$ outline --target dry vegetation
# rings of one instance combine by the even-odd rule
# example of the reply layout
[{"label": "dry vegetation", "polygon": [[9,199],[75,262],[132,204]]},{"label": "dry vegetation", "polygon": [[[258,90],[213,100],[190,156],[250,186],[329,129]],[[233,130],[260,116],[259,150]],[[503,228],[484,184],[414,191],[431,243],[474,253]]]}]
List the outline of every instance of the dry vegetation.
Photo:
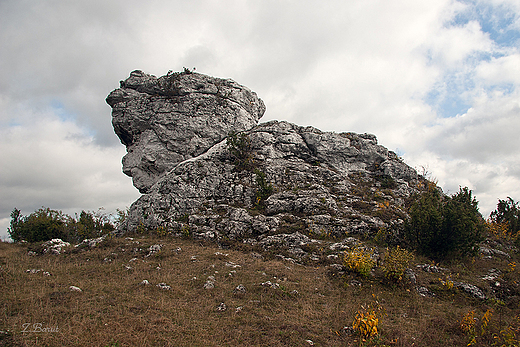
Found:
[{"label": "dry vegetation", "polygon": [[[437,294],[433,298],[421,296],[410,283],[389,281],[377,271],[366,277],[352,272],[339,274],[328,267],[324,257],[315,264],[298,265],[266,254],[261,259],[254,249],[234,247],[220,250],[215,244],[185,239],[150,236],[135,236],[133,240],[122,238],[110,238],[94,248],[80,251],[72,248],[59,255],[28,256],[28,245],[0,243],[0,346],[307,346],[464,346],[473,341],[475,346],[518,346],[518,296],[505,300],[495,299],[477,300],[449,285],[449,281],[466,281],[485,288],[490,286],[482,278],[490,268],[500,269],[502,275],[498,280],[505,290],[517,294],[520,277],[514,265],[519,259],[477,257],[464,263],[443,265],[452,270],[444,273],[428,273],[415,268],[416,264],[429,262],[424,258],[416,258],[411,266],[417,275],[418,285],[426,286]],[[346,327],[352,327],[355,316],[375,300],[383,310],[377,311],[377,334],[366,340]],[[148,257],[148,247],[161,243],[162,250]],[[214,289],[203,288],[210,275],[214,277]],[[156,286],[163,282],[172,287],[167,291]],[[489,309],[490,314],[483,330],[484,315]],[[71,291],[70,286],[81,287],[81,292]],[[245,286],[245,292],[234,290],[240,285]],[[35,273],[25,272],[31,269],[43,269]],[[139,285],[145,278],[151,285]]]}]

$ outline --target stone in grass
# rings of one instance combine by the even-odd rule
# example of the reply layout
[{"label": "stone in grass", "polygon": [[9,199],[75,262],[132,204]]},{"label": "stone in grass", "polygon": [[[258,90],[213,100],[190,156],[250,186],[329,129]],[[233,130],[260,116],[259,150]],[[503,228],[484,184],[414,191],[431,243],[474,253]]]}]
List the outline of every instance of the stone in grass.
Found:
[{"label": "stone in grass", "polygon": [[279,284],[277,283],[272,283],[271,281],[267,281],[262,283],[259,285],[266,287],[270,287],[274,289],[278,289],[279,288]]},{"label": "stone in grass", "polygon": [[225,303],[221,302],[217,307],[216,310],[219,311],[226,311],[227,309],[227,305],[226,307]]},{"label": "stone in grass", "polygon": [[149,281],[145,279],[144,281],[143,279],[143,281],[138,284],[140,285],[145,285],[143,286],[150,285]]},{"label": "stone in grass", "polygon": [[156,285],[158,286],[157,287],[163,290],[170,290],[171,288],[171,286],[170,286],[165,283],[160,283]]},{"label": "stone in grass", "polygon": [[239,284],[233,291],[234,294],[244,294],[246,293],[246,289],[244,285],[243,284]]},{"label": "stone in grass", "polygon": [[69,287],[70,291],[81,292],[82,292],[82,289],[78,288],[80,287],[75,286],[71,286]]}]

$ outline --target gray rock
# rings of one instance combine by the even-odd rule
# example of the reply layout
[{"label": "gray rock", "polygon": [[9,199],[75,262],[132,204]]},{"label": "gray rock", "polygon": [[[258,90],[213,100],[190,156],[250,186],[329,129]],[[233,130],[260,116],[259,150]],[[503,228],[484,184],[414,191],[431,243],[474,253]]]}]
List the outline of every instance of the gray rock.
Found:
[{"label": "gray rock", "polygon": [[406,278],[410,281],[410,283],[415,285],[417,281],[416,275],[414,271],[412,269],[408,268],[407,268],[404,273]]},{"label": "gray rock", "polygon": [[244,294],[246,293],[246,289],[244,285],[240,284],[233,290],[234,295],[235,294]]},{"label": "gray rock", "polygon": [[171,286],[170,286],[165,283],[160,283],[156,285],[156,286],[162,290],[170,290],[171,288]]},{"label": "gray rock", "polygon": [[215,78],[196,73],[172,73],[158,78],[140,71],[133,71],[128,79],[121,82],[121,87],[111,92],[106,101],[112,108],[113,126],[122,143],[127,146],[127,154],[123,159],[123,172],[133,178],[133,183],[141,193],[146,193],[159,178],[181,162],[198,156],[206,152],[214,145],[220,142],[232,131],[238,132],[250,129],[255,126],[265,111],[265,106],[255,93],[231,80]]},{"label": "gray rock", "polygon": [[508,258],[510,258],[510,255],[507,253],[500,250],[486,247],[481,246],[479,249],[479,253],[485,256],[490,257],[494,256],[495,255],[502,256]]},{"label": "gray rock", "polygon": [[474,297],[478,299],[485,300],[486,296],[482,290],[476,286],[471,284],[460,282],[454,282],[454,286],[459,289],[460,289]]},{"label": "gray rock", "polygon": [[104,235],[102,236],[97,238],[85,239],[75,246],[75,248],[93,248],[106,239],[106,235]]},{"label": "gray rock", "polygon": [[[143,195],[131,206],[127,219],[118,228],[118,233],[133,232],[142,227],[152,229],[162,227],[175,234],[215,240],[246,240],[250,243],[258,242],[265,248],[280,242],[290,248],[296,259],[306,255],[301,247],[311,242],[307,235],[344,237],[354,235],[373,235],[382,228],[401,228],[406,215],[402,208],[405,199],[415,192],[421,179],[414,170],[401,161],[396,154],[378,144],[375,135],[364,134],[324,132],[312,127],[304,127],[286,122],[274,121],[257,125],[266,108],[255,93],[235,82],[187,72],[170,74],[158,78],[135,70],[106,100],[112,109],[114,131],[127,147],[127,154],[123,159],[123,171],[133,178],[133,183]],[[236,138],[245,140],[234,149],[228,145],[230,132],[240,133]],[[339,249],[350,242],[333,246]]]},{"label": "gray rock", "polygon": [[62,248],[70,246],[70,243],[62,241],[61,239],[53,239],[42,243],[43,251],[44,254],[53,254],[58,255],[62,252]]},{"label": "gray rock", "polygon": [[436,294],[432,292],[426,287],[419,287],[416,289],[419,294],[424,297],[434,297],[435,295]]},{"label": "gray rock", "polygon": [[225,303],[221,302],[217,307],[216,310],[219,311],[226,311],[227,309],[227,305]]}]

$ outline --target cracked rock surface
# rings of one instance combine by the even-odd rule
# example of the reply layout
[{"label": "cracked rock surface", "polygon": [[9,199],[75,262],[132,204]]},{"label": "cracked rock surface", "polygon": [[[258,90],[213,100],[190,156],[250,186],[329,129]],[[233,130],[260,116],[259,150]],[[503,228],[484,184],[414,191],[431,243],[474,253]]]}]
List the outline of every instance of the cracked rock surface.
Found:
[{"label": "cracked rock surface", "polygon": [[[325,132],[310,126],[304,127],[283,121],[273,121],[257,124],[265,111],[264,103],[251,90],[229,79],[221,79],[190,72],[172,73],[158,78],[135,70],[106,100],[112,109],[113,127],[128,152],[123,159],[123,172],[133,178],[133,184],[143,195],[131,206],[126,222],[118,228],[118,232],[134,231],[141,227],[152,229],[161,227],[174,234],[218,240],[224,239],[269,242],[268,235],[299,233],[313,237],[326,236],[346,237],[355,234],[373,234],[385,229],[390,234],[399,230],[407,216],[404,207],[406,199],[419,190],[425,181],[415,170],[407,165],[394,153],[378,143],[374,135],[364,134]],[[243,140],[233,152],[229,141],[231,132]]]}]

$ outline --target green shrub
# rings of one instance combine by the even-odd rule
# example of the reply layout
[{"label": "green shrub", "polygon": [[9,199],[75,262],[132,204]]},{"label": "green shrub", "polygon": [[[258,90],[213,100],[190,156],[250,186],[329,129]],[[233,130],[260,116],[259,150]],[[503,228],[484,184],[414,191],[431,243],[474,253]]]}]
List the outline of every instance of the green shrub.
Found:
[{"label": "green shrub", "polygon": [[45,241],[57,238],[70,242],[79,242],[85,239],[99,237],[115,229],[110,219],[110,217],[99,212],[95,213],[82,211],[77,220],[61,212],[43,207],[27,216],[23,216],[20,210],[14,208],[11,214],[11,220],[8,232],[12,240],[16,242],[22,241],[33,242]]},{"label": "green shrub", "polygon": [[266,174],[263,172],[257,169],[255,169],[256,178],[256,182],[259,188],[256,192],[255,197],[256,198],[255,202],[255,206],[259,206],[264,204],[262,203],[271,195],[272,195],[274,189],[272,185],[266,181]]},{"label": "green shrub", "polygon": [[38,210],[28,216],[24,217],[21,213],[21,211],[15,208],[11,213],[11,220],[8,232],[13,241],[18,242],[23,240],[29,242],[36,242],[50,240],[54,238],[58,238],[65,239],[66,233],[66,217],[61,211],[57,211],[42,207]]},{"label": "green shrub", "polygon": [[410,208],[410,219],[407,223],[405,230],[405,237],[409,245],[413,246],[419,252],[427,256],[437,259],[460,258],[476,254],[478,250],[478,243],[482,241],[482,236],[486,225],[478,209],[478,203],[468,188],[460,188],[459,192],[451,196],[444,196],[432,183],[426,192],[417,197]]},{"label": "green shrub", "polygon": [[499,200],[496,210],[491,212],[488,225],[490,225],[491,233],[498,234],[495,229],[503,229],[501,233],[503,238],[514,240],[516,244],[520,246],[520,210],[518,207],[518,203],[509,197],[505,200]]},{"label": "green shrub", "polygon": [[239,135],[235,132],[231,132],[228,136],[226,144],[228,150],[233,157],[235,166],[238,171],[251,170],[254,166],[254,158],[251,146],[251,139],[247,134],[243,133]]}]

